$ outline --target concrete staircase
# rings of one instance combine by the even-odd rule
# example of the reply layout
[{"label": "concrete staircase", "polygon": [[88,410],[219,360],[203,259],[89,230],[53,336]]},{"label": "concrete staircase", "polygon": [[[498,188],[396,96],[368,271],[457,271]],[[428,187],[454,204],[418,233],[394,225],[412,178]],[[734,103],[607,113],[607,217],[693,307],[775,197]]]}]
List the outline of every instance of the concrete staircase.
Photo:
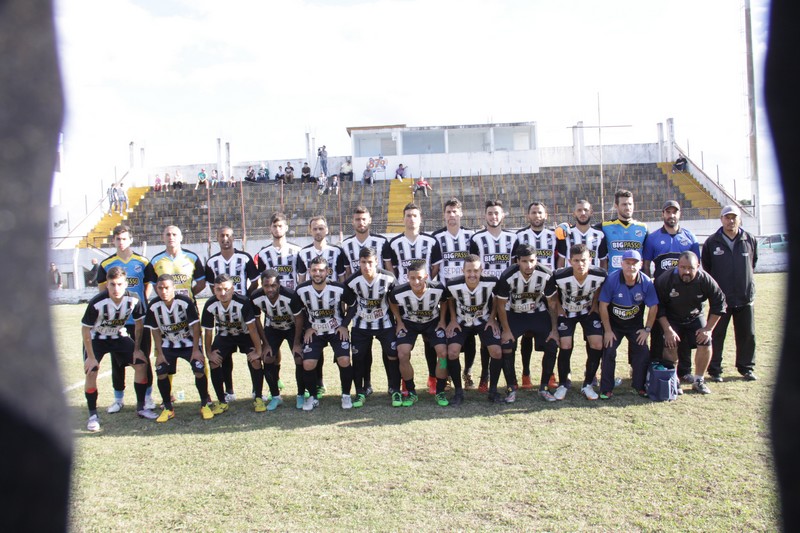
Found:
[{"label": "concrete staircase", "polygon": [[716,218],[721,206],[711,195],[708,190],[701,186],[692,176],[689,172],[678,172],[672,173],[673,162],[658,163],[658,166],[671,182],[673,186],[677,188],[685,198],[689,205],[687,207],[695,209],[702,218]]},{"label": "concrete staircase", "polygon": [[114,227],[124,222],[128,217],[129,213],[133,212],[136,207],[145,196],[150,189],[149,187],[132,187],[127,190],[128,204],[126,212],[123,215],[116,211],[110,213],[106,213],[103,217],[97,224],[78,245],[79,248],[98,247],[111,243],[112,234]]}]

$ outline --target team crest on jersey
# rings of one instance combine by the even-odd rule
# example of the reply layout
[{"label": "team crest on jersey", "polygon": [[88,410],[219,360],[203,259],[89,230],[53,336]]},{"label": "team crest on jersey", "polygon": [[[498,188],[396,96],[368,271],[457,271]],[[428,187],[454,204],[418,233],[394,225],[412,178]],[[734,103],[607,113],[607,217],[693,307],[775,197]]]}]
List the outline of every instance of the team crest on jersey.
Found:
[{"label": "team crest on jersey", "polygon": [[669,296],[672,298],[678,297],[679,295],[679,294],[674,288],[670,290]]},{"label": "team crest on jersey", "polygon": [[598,320],[594,320],[593,323],[593,327],[597,329],[601,329],[602,327],[602,325],[600,321]]},{"label": "team crest on jersey", "polygon": [[724,255],[725,252],[719,247],[718,247],[714,249],[713,254],[713,255],[718,256]]},{"label": "team crest on jersey", "polygon": [[638,229],[634,231],[635,236],[638,237],[642,237],[644,233],[643,232],[643,231]]},{"label": "team crest on jersey", "polygon": [[679,234],[677,237],[678,242],[683,246],[687,246],[691,244],[689,240],[685,235]]},{"label": "team crest on jersey", "polygon": [[633,297],[634,301],[639,302],[643,301],[643,294],[639,292],[638,292],[633,295]]},{"label": "team crest on jersey", "polygon": [[134,272],[135,272],[139,273],[143,271],[143,267],[139,264],[135,264],[133,268]]}]

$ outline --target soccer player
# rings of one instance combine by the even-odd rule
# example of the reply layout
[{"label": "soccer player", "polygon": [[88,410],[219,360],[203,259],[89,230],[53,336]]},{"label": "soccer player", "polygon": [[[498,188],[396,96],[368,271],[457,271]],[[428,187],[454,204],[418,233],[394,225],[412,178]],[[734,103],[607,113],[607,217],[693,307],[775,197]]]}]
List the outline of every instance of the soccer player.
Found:
[{"label": "soccer player", "polygon": [[[556,309],[549,310],[544,295],[547,282],[553,274],[549,268],[538,263],[536,250],[530,245],[524,244],[517,247],[517,263],[508,268],[501,276],[494,288],[494,300],[495,312],[502,329],[501,344],[505,375],[514,375],[514,357],[517,339],[526,334],[536,341],[536,348],[543,353],[539,394],[545,401],[555,401],[554,397],[548,389],[548,383],[555,367],[558,347],[557,314]],[[507,404],[516,400],[516,391],[512,389],[506,398]]]},{"label": "soccer player", "polygon": [[[365,377],[368,373],[366,355],[370,353],[374,338],[380,342],[387,374],[392,382],[392,376],[399,374],[396,332],[389,313],[388,294],[395,287],[396,279],[392,273],[378,267],[379,258],[374,248],[362,248],[359,253],[360,259],[360,270],[345,281],[344,302],[348,305],[343,325],[347,327],[352,323],[351,334],[351,344],[352,360],[357,398],[353,404],[354,408],[363,406],[367,394],[367,384]],[[409,405],[413,405],[418,399],[411,380],[411,388],[407,388]]]},{"label": "soccer player", "polygon": [[[502,229],[502,223],[505,216],[502,201],[498,200],[488,200],[485,204],[485,221],[486,229],[476,232],[472,237],[470,243],[470,253],[479,256],[482,261],[482,275],[498,279],[503,272],[511,265],[512,250],[516,239],[516,233]],[[486,392],[488,387],[489,359],[489,354],[485,346],[481,346],[481,372],[479,386],[479,391]],[[468,373],[470,368],[466,368]]]},{"label": "soccer player", "polygon": [[[223,225],[218,231],[217,237],[220,248],[220,252],[211,256],[207,261],[205,271],[206,280],[215,280],[218,275],[224,273],[229,275],[233,283],[234,289],[239,295],[247,297],[258,285],[258,272],[251,256],[247,253],[234,248],[234,237],[232,228]],[[230,402],[235,400],[235,396],[232,377],[233,373],[233,360],[232,357],[224,369],[224,382],[226,393],[226,401]],[[213,292],[213,283],[210,284]]]},{"label": "soccer player", "polygon": [[590,254],[592,267],[607,268],[607,247],[603,230],[591,225],[593,213],[592,205],[587,200],[578,200],[575,205],[573,213],[575,224],[569,228],[564,239],[557,242],[557,268],[562,268],[566,266],[572,246],[576,244],[584,244]]},{"label": "soccer player", "polygon": [[343,240],[339,245],[344,252],[345,262],[345,277],[348,278],[359,271],[360,267],[360,251],[366,248],[373,248],[377,253],[379,259],[384,256],[384,246],[388,244],[388,239],[381,235],[371,233],[371,225],[372,219],[369,211],[364,205],[359,205],[354,208],[352,216],[352,224],[354,231],[353,235]]},{"label": "soccer player", "polygon": [[[709,274],[699,269],[699,260],[693,252],[685,251],[679,258],[677,267],[662,274],[656,281],[656,290],[659,298],[658,319],[664,332],[664,358],[675,363],[678,349],[681,344],[687,344],[690,348],[696,348],[693,390],[701,394],[707,394],[711,392],[703,379],[712,357],[712,332],[726,310],[726,300],[722,290]],[[707,320],[703,315],[706,300],[709,302],[709,312]]]},{"label": "soccer player", "polygon": [[607,275],[603,269],[590,266],[592,262],[591,254],[585,244],[573,244],[569,251],[570,266],[556,271],[548,281],[545,292],[549,305],[558,310],[558,327],[560,350],[557,364],[559,376],[559,385],[554,394],[555,400],[563,400],[566,396],[569,386],[570,360],[573,348],[573,337],[577,324],[581,324],[587,346],[587,357],[585,377],[581,391],[588,400],[597,400],[598,396],[592,385],[602,358],[603,332],[602,324],[598,312],[598,300],[601,287]]},{"label": "soccer player", "polygon": [[[680,227],[679,223],[681,212],[679,203],[671,199],[663,205],[662,212],[663,226],[648,235],[642,252],[643,264],[642,271],[651,277],[651,265],[653,265],[652,280],[657,279],[663,272],[676,268],[679,255],[685,251],[691,251],[700,257],[700,248],[694,235],[690,230]],[[693,383],[693,376],[691,372],[691,351],[685,343],[679,351],[678,375],[684,382]],[[658,359],[662,358],[664,335],[657,320],[653,327],[650,346],[651,358]]]},{"label": "soccer player", "polygon": [[[122,267],[111,267],[107,273],[106,288],[89,301],[82,320],[82,331],[85,380],[85,392],[89,413],[87,430],[93,432],[100,431],[100,422],[97,412],[97,377],[100,363],[107,352],[120,364],[134,366],[134,387],[137,398],[137,416],[155,420],[159,415],[144,406],[147,386],[147,376],[146,367],[149,363],[141,349],[141,342],[144,336],[143,325],[145,310],[142,300],[132,292],[127,291],[127,275]],[[134,340],[129,336],[125,324],[129,317],[134,317]]]},{"label": "soccer player", "polygon": [[268,269],[273,269],[278,272],[280,276],[279,280],[281,285],[294,291],[297,286],[296,258],[301,247],[289,242],[286,237],[288,226],[286,216],[280,212],[274,212],[270,218],[270,230],[273,240],[270,244],[262,248],[256,255],[256,265],[260,273]]},{"label": "soccer player", "polygon": [[263,312],[263,326],[258,315],[256,324],[263,347],[262,355],[266,380],[272,397],[267,405],[267,411],[273,411],[283,403],[278,385],[278,355],[281,344],[285,341],[294,355],[295,363],[295,374],[298,390],[296,408],[301,409],[303,405],[305,388],[303,378],[300,336],[304,321],[302,313],[303,304],[294,292],[280,284],[280,275],[275,269],[268,269],[261,274],[261,288],[254,291],[250,296],[259,315]]},{"label": "soccer player", "polygon": [[196,297],[206,286],[205,270],[197,254],[190,251],[182,249],[182,231],[176,226],[170,225],[165,227],[163,234],[165,250],[153,256],[145,271],[145,280],[148,284],[147,289],[148,297],[152,295],[158,277],[163,274],[172,274],[174,282],[176,294],[188,295],[194,302]]},{"label": "soccer player", "polygon": [[[123,268],[127,276],[128,290],[135,293],[146,307],[147,303],[146,296],[145,271],[149,261],[144,257],[134,252],[131,247],[133,239],[130,227],[126,225],[117,225],[112,232],[116,253],[102,261],[99,265],[96,278],[99,291],[106,290],[107,270],[116,266]],[[125,366],[117,364],[113,357],[111,363],[111,374],[115,400],[106,410],[110,413],[118,413],[124,405],[125,373]],[[152,368],[148,363],[147,368],[147,378],[148,386],[145,395],[145,406],[149,409],[155,409],[155,404],[151,397],[153,378]],[[149,335],[145,335],[141,343],[141,348],[145,356],[149,358],[151,351],[151,339]],[[133,337],[135,325],[132,317],[128,318],[126,325],[128,336]]]},{"label": "soccer player", "polygon": [[314,242],[302,248],[297,254],[297,265],[298,279],[300,283],[307,281],[309,266],[315,257],[324,257],[329,266],[328,279],[332,281],[343,281],[345,273],[345,257],[341,247],[328,245],[327,238],[329,231],[327,222],[324,216],[319,215],[311,218],[309,222],[309,232]]},{"label": "soccer player", "polygon": [[404,403],[399,389],[401,376],[406,383],[406,388],[413,387],[414,370],[410,362],[411,352],[419,335],[428,340],[436,355],[436,401],[439,406],[448,406],[449,402],[445,395],[445,391],[448,368],[452,372],[459,372],[454,363],[451,369],[447,357],[445,288],[429,279],[424,263],[420,261],[408,266],[408,283],[394,288],[389,295],[389,304],[396,323],[397,349],[399,364],[399,375],[394,375],[390,387],[392,391],[392,406],[413,405],[414,401]]},{"label": "soccer player", "polygon": [[204,346],[211,369],[211,381],[219,402],[219,409],[223,412],[228,410],[228,404],[224,390],[224,366],[236,350],[246,354],[255,398],[253,404],[255,412],[265,412],[266,408],[262,396],[264,376],[261,359],[262,353],[261,339],[257,331],[254,308],[249,298],[240,295],[234,290],[232,278],[227,274],[219,274],[214,281],[214,295],[206,302],[201,317],[201,325],[204,331]]},{"label": "soccer player", "polygon": [[[544,227],[548,217],[546,207],[542,202],[534,201],[529,204],[527,212],[529,227],[517,231],[515,244],[512,250],[512,256],[517,258],[517,250],[520,245],[525,244],[532,246],[536,254],[537,264],[542,265],[552,271],[556,269],[557,257],[557,239],[554,230]],[[520,343],[521,358],[523,370],[521,388],[533,388],[530,376],[530,363],[533,350],[533,338],[527,334],[522,336]]]},{"label": "soccer player", "polygon": [[[604,330],[600,395],[600,399],[610,399],[613,395],[616,352],[622,338],[626,338],[631,352],[632,376],[632,387],[642,396],[646,396],[645,383],[650,352],[648,348],[647,341],[657,316],[658,298],[653,282],[647,275],[640,271],[641,255],[637,250],[625,250],[622,256],[622,268],[609,274],[601,289],[599,299],[599,312]],[[644,309],[647,308],[647,318],[645,324]]]},{"label": "soccer player", "polygon": [[[464,275],[451,281],[446,288],[445,298],[447,298],[450,320],[446,327],[447,341],[448,366],[454,389],[454,395],[450,403],[457,406],[463,403],[464,398],[460,373],[459,354],[467,336],[474,335],[480,336],[482,345],[486,346],[491,359],[489,392],[488,399],[493,402],[504,402],[496,390],[500,371],[503,367],[500,334],[500,328],[492,314],[492,292],[497,281],[495,278],[482,276],[483,262],[479,256],[471,254],[465,258]],[[506,374],[507,386],[514,388],[514,377]]]},{"label": "soccer player", "polygon": [[617,217],[609,221],[604,221],[600,226],[605,236],[608,256],[608,273],[621,269],[623,252],[627,250],[638,250],[641,254],[647,235],[647,229],[646,225],[633,219],[634,203],[632,191],[621,189],[615,192],[615,205],[617,212]]},{"label": "soccer player", "polygon": [[168,376],[175,374],[177,360],[181,358],[189,363],[195,376],[195,385],[200,398],[200,416],[205,420],[213,418],[214,412],[221,413],[218,405],[207,405],[208,394],[208,379],[205,373],[205,358],[202,353],[201,330],[197,308],[190,298],[184,295],[176,295],[172,275],[164,274],[158,277],[156,285],[156,296],[150,303],[144,324],[152,332],[156,355],[156,373],[158,377],[158,387],[165,408],[156,420],[161,424],[173,419],[175,415]]},{"label": "soccer player", "polygon": [[353,371],[350,361],[350,351],[349,332],[344,325],[343,306],[344,285],[329,280],[330,266],[324,256],[316,256],[310,262],[308,273],[311,279],[298,286],[297,293],[305,308],[306,318],[302,352],[304,375],[304,384],[310,396],[304,400],[303,411],[310,411],[319,406],[316,369],[318,362],[322,360],[325,346],[331,345],[339,370],[342,392],[342,409],[352,409],[352,399],[350,395],[353,379]]}]

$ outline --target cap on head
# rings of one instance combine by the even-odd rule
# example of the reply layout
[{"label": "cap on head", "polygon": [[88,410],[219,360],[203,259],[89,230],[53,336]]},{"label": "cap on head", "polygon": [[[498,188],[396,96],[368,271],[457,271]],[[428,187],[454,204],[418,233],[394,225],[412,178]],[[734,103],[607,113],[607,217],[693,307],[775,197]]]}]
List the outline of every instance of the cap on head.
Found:
[{"label": "cap on head", "polygon": [[722,208],[720,217],[724,217],[728,215],[732,214],[738,217],[742,216],[741,215],[740,210],[734,205],[727,205]]},{"label": "cap on head", "polygon": [[641,261],[642,260],[641,255],[638,250],[625,250],[622,255],[622,260],[625,261],[623,260],[633,259],[637,261]]},{"label": "cap on head", "polygon": [[680,210],[680,206],[677,201],[672,200],[668,200],[670,201],[665,202],[662,208],[662,212],[671,207]]}]

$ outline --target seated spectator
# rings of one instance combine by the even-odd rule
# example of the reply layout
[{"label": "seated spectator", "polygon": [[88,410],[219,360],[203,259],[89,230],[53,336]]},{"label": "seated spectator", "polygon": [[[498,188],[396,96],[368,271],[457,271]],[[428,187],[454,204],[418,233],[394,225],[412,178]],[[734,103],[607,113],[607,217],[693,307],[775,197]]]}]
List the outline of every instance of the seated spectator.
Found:
[{"label": "seated spectator", "polygon": [[353,170],[351,160],[348,158],[341,164],[339,176],[342,182],[347,181],[353,181]]},{"label": "seated spectator", "polygon": [[396,170],[395,179],[401,180],[402,181],[404,179],[406,171],[407,168],[401,163]]},{"label": "seated spectator", "polygon": [[200,186],[204,186],[207,190],[209,186],[207,177],[208,178],[204,168],[201,168],[201,171],[198,173],[197,178],[198,178],[195,189],[196,191]]},{"label": "seated spectator", "polygon": [[300,183],[312,183],[311,168],[306,161],[301,169],[301,176]]},{"label": "seated spectator", "polygon": [[256,173],[252,165],[247,168],[244,179],[246,181],[255,183],[257,181],[256,174]]},{"label": "seated spectator", "polygon": [[433,190],[430,184],[426,181],[424,177],[420,177],[415,184],[413,189],[413,193],[415,196],[417,192],[421,190],[424,192],[426,198],[429,197],[428,190]]},{"label": "seated spectator", "polygon": [[219,180],[218,170],[214,169],[211,172],[210,188],[216,188],[218,184]]},{"label": "seated spectator", "polygon": [[169,173],[165,173],[164,177],[163,186],[165,192],[169,192],[170,183],[171,179]]},{"label": "seated spectator", "polygon": [[374,186],[374,172],[368,165],[363,172],[362,177],[362,183],[366,185]]},{"label": "seated spectator", "polygon": [[681,154],[676,160],[672,168],[672,173],[685,171],[687,163],[687,159]]},{"label": "seated spectator", "polygon": [[181,171],[176,169],[174,183],[174,188],[177,189],[183,189],[184,184],[182,178]]},{"label": "seated spectator", "polygon": [[160,192],[162,188],[162,182],[159,174],[156,174],[154,182],[154,191],[156,192]]},{"label": "seated spectator", "polygon": [[339,175],[338,177],[335,173],[331,178],[331,182],[328,191],[329,194],[338,195],[339,193]]},{"label": "seated spectator", "polygon": [[285,183],[285,176],[284,171],[282,166],[279,166],[279,170],[277,171],[275,175],[275,179],[276,183]]},{"label": "seated spectator", "polygon": [[287,184],[291,184],[293,182],[294,176],[294,169],[291,165],[291,162],[287,162],[287,164],[284,170],[284,179]]},{"label": "seated spectator", "polygon": [[321,172],[319,177],[318,180],[318,194],[321,195],[325,194],[326,190],[327,190],[328,180],[324,173],[325,172]]},{"label": "seated spectator", "polygon": [[230,176],[229,183],[229,187],[236,187],[237,183],[237,181],[234,175],[233,174]]}]

